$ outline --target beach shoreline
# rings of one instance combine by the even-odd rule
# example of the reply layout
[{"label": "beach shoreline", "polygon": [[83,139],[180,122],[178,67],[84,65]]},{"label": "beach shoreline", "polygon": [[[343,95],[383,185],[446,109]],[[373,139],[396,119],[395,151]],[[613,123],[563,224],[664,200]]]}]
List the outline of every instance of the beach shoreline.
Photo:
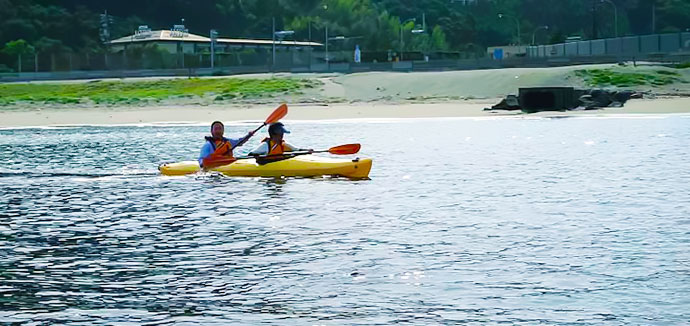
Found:
[{"label": "beach shoreline", "polygon": [[[553,111],[525,114],[520,111],[484,110],[501,99],[492,99],[453,101],[434,103],[365,103],[343,104],[301,104],[289,105],[289,113],[285,120],[303,121],[320,120],[414,118],[475,117],[527,117],[572,116],[665,114],[690,114],[690,97],[669,97],[665,98],[629,100],[623,108],[608,108],[596,110],[576,111]],[[245,121],[263,121],[279,103],[236,106],[207,106],[201,107],[179,106],[156,106],[140,107],[61,109],[54,108],[48,109],[0,111],[0,128],[87,125],[129,125],[157,123],[162,124],[184,123],[189,124],[202,124],[220,120],[231,123]]]},{"label": "beach shoreline", "polygon": [[[263,121],[280,103],[287,103],[290,108],[286,120],[322,120],[400,118],[564,116],[629,114],[690,114],[690,69],[675,69],[654,66],[633,68],[614,65],[586,65],[548,68],[511,68],[488,70],[425,72],[373,72],[349,74],[266,74],[248,76],[253,80],[278,78],[311,79],[310,82],[293,82],[321,86],[304,88],[294,92],[270,92],[263,96],[241,96],[219,100],[212,95],[197,97],[175,97],[156,102],[138,101],[131,103],[114,102],[106,105],[89,102],[65,103],[18,102],[0,107],[0,128],[40,126],[89,125],[120,125],[150,123],[209,123],[216,120],[228,122],[249,121]],[[520,111],[484,110],[498,103],[507,95],[517,93],[520,87],[542,87],[565,86],[583,89],[590,88],[578,74],[583,69],[608,69],[626,72],[655,72],[665,69],[678,76],[676,82],[666,85],[639,85],[632,87],[604,87],[611,91],[624,90],[643,93],[643,99],[630,100],[621,108],[610,108],[582,111],[558,111],[527,114]],[[124,83],[142,81],[138,79],[122,79]],[[247,78],[247,76],[227,77],[229,84],[233,78]],[[162,80],[166,78],[149,78],[144,80]],[[67,85],[81,82],[65,81]],[[221,77],[209,77],[216,81]],[[81,81],[88,84],[94,81]]]}]

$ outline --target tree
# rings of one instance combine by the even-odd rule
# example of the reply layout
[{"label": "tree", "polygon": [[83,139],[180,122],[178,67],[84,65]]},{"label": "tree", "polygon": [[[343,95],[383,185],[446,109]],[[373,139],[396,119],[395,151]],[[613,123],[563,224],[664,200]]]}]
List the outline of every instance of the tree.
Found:
[{"label": "tree", "polygon": [[7,54],[18,57],[17,66],[17,70],[20,74],[22,72],[22,68],[21,64],[22,60],[22,55],[29,54],[34,52],[34,47],[29,44],[23,39],[20,39],[8,42],[7,42],[3,50]]},{"label": "tree", "polygon": [[41,37],[36,43],[36,47],[38,52],[50,54],[51,58],[51,71],[55,71],[56,67],[55,54],[62,52],[70,51],[70,49],[63,45],[62,41],[46,37]]},{"label": "tree", "polygon": [[446,42],[446,36],[441,27],[437,25],[433,28],[431,35],[431,46],[432,50],[440,51],[444,51],[448,49],[448,45]]},{"label": "tree", "polygon": [[664,32],[674,32],[683,31],[690,26],[690,2],[686,0],[659,0],[657,2],[659,18],[658,20],[660,24],[659,29]]}]

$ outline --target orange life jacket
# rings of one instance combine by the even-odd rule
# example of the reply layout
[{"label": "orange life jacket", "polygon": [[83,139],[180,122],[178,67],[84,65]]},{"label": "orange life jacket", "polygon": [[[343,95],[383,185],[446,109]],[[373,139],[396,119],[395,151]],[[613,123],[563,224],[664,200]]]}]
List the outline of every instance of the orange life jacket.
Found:
[{"label": "orange life jacket", "polygon": [[265,155],[278,155],[282,154],[286,152],[285,147],[285,142],[283,139],[280,144],[275,144],[277,143],[272,142],[270,138],[266,138],[262,141],[267,143],[268,147],[268,153]]},{"label": "orange life jacket", "polygon": [[210,142],[214,149],[214,152],[210,155],[202,160],[203,167],[207,168],[211,168],[223,165],[232,163],[236,160],[233,155],[231,143],[225,138],[218,140],[211,137],[205,137],[206,140]]}]

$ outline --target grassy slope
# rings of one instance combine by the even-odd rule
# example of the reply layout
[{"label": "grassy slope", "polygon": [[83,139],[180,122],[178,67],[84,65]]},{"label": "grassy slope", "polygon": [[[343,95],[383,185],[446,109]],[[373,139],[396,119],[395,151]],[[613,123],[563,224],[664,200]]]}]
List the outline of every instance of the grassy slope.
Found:
[{"label": "grassy slope", "polygon": [[660,86],[669,85],[677,83],[687,83],[680,72],[669,70],[652,70],[630,71],[624,71],[613,69],[587,69],[574,71],[576,75],[584,79],[587,84],[596,87],[605,87],[609,86],[620,87],[651,86]]},{"label": "grassy slope", "polygon": [[111,81],[105,82],[101,81],[81,83],[36,83],[0,84],[0,106],[27,103],[65,104],[90,103],[108,105],[131,105],[141,103],[154,103],[170,99],[185,98],[210,99],[218,101],[240,98],[259,98],[282,94],[300,94],[304,89],[317,87],[319,83],[315,80],[291,78],[246,79],[240,78],[218,78],[200,79],[167,79],[148,81]]},{"label": "grassy slope", "polygon": [[165,105],[254,104],[266,101],[283,101],[292,103],[321,101],[326,102],[415,102],[424,103],[476,98],[496,98],[516,93],[520,87],[572,86],[583,88],[619,88],[663,94],[690,94],[690,68],[678,69],[656,66],[621,67],[616,65],[591,65],[583,66],[544,68],[517,68],[486,70],[402,73],[398,72],[377,72],[340,75],[302,75],[291,77],[264,75],[252,78],[248,76],[224,78],[135,80],[118,81],[0,84],[0,109],[23,108],[55,107],[132,106]]}]

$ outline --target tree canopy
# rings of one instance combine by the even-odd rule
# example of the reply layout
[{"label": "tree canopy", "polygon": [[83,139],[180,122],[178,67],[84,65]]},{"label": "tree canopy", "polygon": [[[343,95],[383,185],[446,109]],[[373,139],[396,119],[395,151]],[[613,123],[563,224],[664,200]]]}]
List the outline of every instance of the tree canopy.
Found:
[{"label": "tree canopy", "polygon": [[[690,29],[690,3],[686,0],[463,0],[211,0],[207,1],[185,0],[152,0],[144,1],[122,0],[0,0],[0,44],[22,39],[40,51],[94,51],[101,46],[102,13],[107,11],[113,22],[108,24],[110,39],[132,34],[139,25],[147,25],[154,29],[168,29],[182,21],[192,33],[207,35],[210,29],[217,29],[223,37],[270,38],[273,16],[278,29],[295,30],[294,39],[324,42],[326,26],[331,36],[343,36],[368,50],[381,51],[400,48],[400,32],[402,28],[405,48],[411,50],[444,51],[482,51],[483,47],[519,42],[528,43],[539,26],[549,26],[548,30],[541,30],[537,38],[537,42],[559,41],[567,36],[580,35],[584,38],[611,37],[614,32],[614,4],[617,11],[619,35],[682,31]],[[424,33],[411,33],[421,28],[423,16],[426,29]]]}]

